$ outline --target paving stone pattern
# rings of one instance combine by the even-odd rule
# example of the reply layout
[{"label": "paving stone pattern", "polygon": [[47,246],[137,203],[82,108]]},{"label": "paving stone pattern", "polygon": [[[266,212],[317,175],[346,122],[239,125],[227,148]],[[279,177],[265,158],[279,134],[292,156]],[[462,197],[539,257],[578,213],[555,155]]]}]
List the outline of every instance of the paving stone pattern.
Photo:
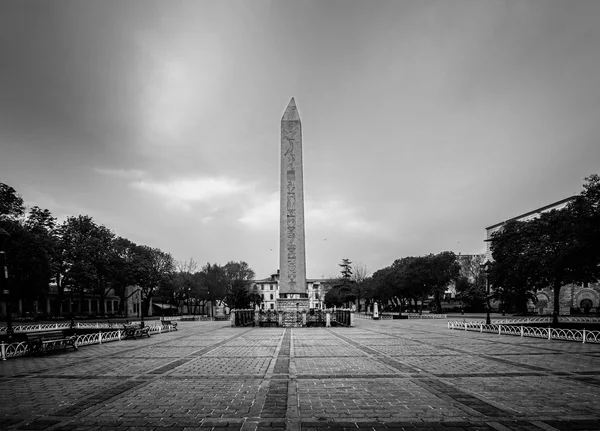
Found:
[{"label": "paving stone pattern", "polygon": [[600,430],[600,345],[447,330],[445,320],[358,320],[356,328],[230,328],[227,322],[181,322],[177,331],[140,339],[94,345],[67,352],[38,357],[17,358],[0,362],[0,430],[237,430],[241,431],[446,430]]}]

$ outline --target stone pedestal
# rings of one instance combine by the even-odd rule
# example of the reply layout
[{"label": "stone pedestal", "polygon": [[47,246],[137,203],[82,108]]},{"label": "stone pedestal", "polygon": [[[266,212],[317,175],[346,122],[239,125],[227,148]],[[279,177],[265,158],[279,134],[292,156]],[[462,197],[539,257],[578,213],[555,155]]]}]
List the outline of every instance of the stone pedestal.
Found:
[{"label": "stone pedestal", "polygon": [[278,298],[277,301],[277,309],[280,313],[283,312],[308,312],[309,308],[310,302],[308,298]]},{"label": "stone pedestal", "polygon": [[309,309],[309,298],[279,298],[277,301],[277,306],[279,317],[279,325],[283,327],[295,327],[306,326],[306,316]]}]

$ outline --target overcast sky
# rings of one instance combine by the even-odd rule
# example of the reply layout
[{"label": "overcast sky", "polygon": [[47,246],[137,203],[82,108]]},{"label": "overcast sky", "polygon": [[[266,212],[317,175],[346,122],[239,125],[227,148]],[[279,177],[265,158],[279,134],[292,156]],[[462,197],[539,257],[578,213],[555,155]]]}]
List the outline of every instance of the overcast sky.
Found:
[{"label": "overcast sky", "polygon": [[303,126],[307,271],[309,279],[338,275],[341,258],[363,263],[373,272],[402,257],[450,250],[464,255],[484,251],[485,227],[581,192],[585,176],[600,172],[600,1],[577,0],[299,1],[0,1],[0,181],[15,187],[28,204],[48,208],[59,220],[85,213],[121,236],[171,253],[178,260],[193,258],[201,264],[245,259],[262,279],[278,267],[280,119],[291,97],[296,100]]}]

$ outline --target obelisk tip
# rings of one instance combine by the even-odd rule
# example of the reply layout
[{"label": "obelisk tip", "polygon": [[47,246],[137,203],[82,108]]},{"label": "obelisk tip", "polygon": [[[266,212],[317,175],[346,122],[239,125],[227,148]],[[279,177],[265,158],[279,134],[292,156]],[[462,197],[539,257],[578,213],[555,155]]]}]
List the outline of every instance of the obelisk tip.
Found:
[{"label": "obelisk tip", "polygon": [[292,97],[286,109],[282,118],[282,121],[298,121],[300,120],[299,116],[294,97]]}]

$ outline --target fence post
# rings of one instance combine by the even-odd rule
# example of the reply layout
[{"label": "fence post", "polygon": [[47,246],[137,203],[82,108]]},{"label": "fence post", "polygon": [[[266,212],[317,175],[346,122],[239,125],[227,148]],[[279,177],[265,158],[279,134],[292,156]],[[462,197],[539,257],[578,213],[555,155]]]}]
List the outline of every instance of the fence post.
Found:
[{"label": "fence post", "polygon": [[583,332],[583,338],[582,343],[584,343],[585,345],[586,341],[586,330],[584,327]]},{"label": "fence post", "polygon": [[99,334],[99,344],[102,344],[102,332],[97,333]]},{"label": "fence post", "polygon": [[480,333],[484,332],[483,331],[483,325],[484,324],[480,323]]},{"label": "fence post", "polygon": [[498,327],[498,334],[501,335],[501,324],[499,324]]},{"label": "fence post", "polygon": [[524,335],[524,328],[525,327],[521,326],[520,331],[520,336],[523,337]]},{"label": "fence post", "polygon": [[331,314],[328,310],[326,313],[326,327],[331,327]]},{"label": "fence post", "polygon": [[100,323],[96,322],[96,328],[99,328],[99,324]]},{"label": "fence post", "polygon": [[0,344],[0,352],[2,359],[2,360],[6,360],[6,346],[4,341],[3,340]]},{"label": "fence post", "polygon": [[116,332],[118,332],[118,340],[121,341],[121,331],[120,329]]},{"label": "fence post", "polygon": [[38,327],[38,331],[41,331],[41,324],[39,324]]},{"label": "fence post", "polygon": [[58,323],[55,324],[55,329],[58,329]]},{"label": "fence post", "polygon": [[551,329],[549,326],[548,331],[548,340],[551,340]]}]

